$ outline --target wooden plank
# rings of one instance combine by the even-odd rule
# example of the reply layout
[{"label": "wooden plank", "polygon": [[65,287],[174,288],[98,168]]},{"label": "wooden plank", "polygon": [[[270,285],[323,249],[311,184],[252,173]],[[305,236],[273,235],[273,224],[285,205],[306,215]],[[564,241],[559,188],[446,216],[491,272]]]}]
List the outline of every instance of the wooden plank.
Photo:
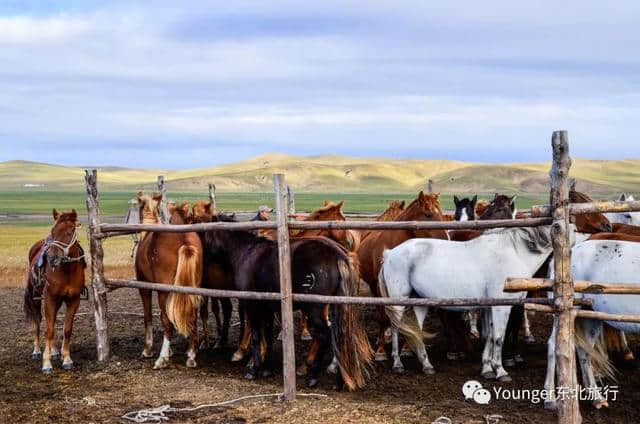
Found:
[{"label": "wooden plank", "polygon": [[97,172],[95,169],[91,171],[85,169],[85,183],[86,181],[88,219],[89,229],[91,264],[92,292],[93,291],[92,301],[94,312],[94,317],[96,328],[96,343],[97,357],[98,361],[104,361],[108,359],[110,354],[110,349],[108,333],[108,317],[107,292],[104,282],[104,268],[103,261],[104,253],[101,239],[95,236],[99,231],[100,218],[99,217],[99,200],[97,186]]},{"label": "wooden plank", "polygon": [[[300,294],[292,293],[292,299],[296,302],[331,304],[378,305],[430,306],[479,306],[518,305],[526,303],[533,303],[549,305],[553,302],[550,298],[450,298],[434,299],[412,298],[390,298],[335,296],[328,296],[309,294]],[[146,289],[167,292],[172,292],[222,298],[234,298],[256,300],[281,300],[281,294],[273,292],[259,292],[224,290],[177,286],[132,280],[120,279],[106,279],[105,283],[108,287]]]},{"label": "wooden plank", "polygon": [[[554,269],[555,273],[554,298],[555,319],[557,324],[556,341],[556,370],[558,387],[574,390],[578,388],[576,373],[574,337],[574,320],[577,312],[573,310],[573,301],[574,295],[571,271],[571,251],[569,219],[569,171],[571,164],[569,153],[568,137],[566,131],[555,131],[552,136],[553,161],[550,173],[551,203],[553,222],[551,234],[554,251]],[[581,423],[578,399],[570,396],[558,398],[558,422],[562,424],[577,424]]]},{"label": "wooden plank", "polygon": [[295,191],[293,187],[288,185],[286,186],[287,192],[287,207],[288,211],[287,216],[290,217],[294,217],[295,215]]},{"label": "wooden plank", "polygon": [[609,314],[609,313],[594,311],[579,310],[576,317],[583,318],[602,320],[620,322],[633,322],[640,323],[640,315]]},{"label": "wooden plank", "polygon": [[164,176],[161,175],[157,177],[157,181],[158,189],[162,196],[160,205],[159,209],[160,215],[160,219],[163,224],[169,224],[170,219],[170,215],[168,211],[167,202],[167,197]]},{"label": "wooden plank", "polygon": [[214,210],[216,210],[216,188],[215,184],[209,183],[208,186],[209,199],[210,199],[213,211]]},{"label": "wooden plank", "polygon": [[[576,280],[574,283],[574,292],[594,294],[629,294],[640,295],[640,285],[620,283],[597,283],[589,281]],[[539,278],[508,278],[504,287],[504,292],[536,291],[535,290],[553,290],[554,280]]]},{"label": "wooden plank", "polygon": [[296,397],[295,347],[294,333],[292,288],[291,265],[289,235],[289,230],[287,226],[287,191],[283,174],[274,174],[274,181],[278,250],[279,272],[281,299],[282,341],[284,391],[283,396],[285,401],[295,401]]},{"label": "wooden plank", "polygon": [[627,201],[623,202],[617,201],[596,201],[598,202],[580,203],[574,203],[570,205],[570,213],[573,214],[600,213],[631,212],[640,211],[640,201]]}]

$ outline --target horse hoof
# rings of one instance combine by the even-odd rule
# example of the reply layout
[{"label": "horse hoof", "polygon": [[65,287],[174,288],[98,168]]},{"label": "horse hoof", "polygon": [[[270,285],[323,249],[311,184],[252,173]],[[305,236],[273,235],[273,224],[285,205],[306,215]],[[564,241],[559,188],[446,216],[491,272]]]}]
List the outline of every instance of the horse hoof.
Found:
[{"label": "horse hoof", "polygon": [[471,330],[470,333],[472,338],[475,339],[479,339],[480,337],[480,335],[478,331],[476,330]]},{"label": "horse hoof", "polygon": [[296,375],[301,377],[307,375],[307,368],[306,364],[303,364],[299,366],[296,371]]},{"label": "horse hoof", "polygon": [[208,342],[204,342],[204,341],[200,344],[199,349],[201,351],[205,351],[210,349],[210,346]]},{"label": "horse hoof", "polygon": [[238,362],[243,360],[244,356],[244,354],[238,351],[236,351],[233,355],[231,359],[231,362]]},{"label": "horse hoof", "polygon": [[272,377],[273,374],[271,370],[267,369],[263,370],[260,375],[262,376],[260,377],[267,378]]},{"label": "horse hoof", "polygon": [[503,361],[503,365],[506,367],[515,367],[516,363],[515,359],[514,358],[510,358],[508,359],[504,359]]},{"label": "horse hoof", "polygon": [[62,368],[65,370],[70,371],[74,369],[74,365],[72,361],[68,361],[70,362],[65,362],[62,364]]},{"label": "horse hoof", "polygon": [[544,403],[544,409],[549,410],[555,411],[557,408],[557,404],[555,400],[545,400]]},{"label": "horse hoof", "polygon": [[52,354],[51,356],[51,360],[55,360],[56,361],[61,359],[61,357],[60,353],[55,353],[57,354]]},{"label": "horse hoof", "polygon": [[486,379],[494,379],[496,378],[496,374],[492,371],[489,371],[481,373],[481,376]]},{"label": "horse hoof", "polygon": [[338,370],[338,366],[337,365],[332,363],[327,368],[327,372],[331,374],[337,374]]},{"label": "horse hoof", "polygon": [[247,372],[244,376],[245,379],[248,380],[254,380],[256,377],[254,373],[252,372]]},{"label": "horse hoof", "polygon": [[608,401],[606,400],[601,399],[599,400],[595,400],[593,403],[593,404],[596,409],[600,409],[604,407],[607,407],[608,409]]},{"label": "horse hoof", "polygon": [[448,360],[455,361],[462,358],[460,356],[457,352],[447,352],[446,355],[446,357]]},{"label": "horse hoof", "polygon": [[218,351],[224,348],[225,344],[223,341],[219,340],[217,340],[214,344],[212,348],[213,351]]},{"label": "horse hoof", "polygon": [[387,352],[376,352],[375,355],[375,361],[381,362],[389,360],[388,359],[388,355],[385,353]]},{"label": "horse hoof", "polygon": [[49,368],[42,368],[42,373],[46,375],[51,375],[53,374],[53,370],[50,366]]},{"label": "horse hoof", "polygon": [[186,367],[189,368],[195,368],[197,367],[197,363],[195,359],[189,358],[186,362]]},{"label": "horse hoof", "polygon": [[319,379],[317,378],[309,378],[307,381],[307,386],[308,388],[312,388],[316,387],[319,383]]},{"label": "horse hoof", "polygon": [[158,359],[155,363],[153,368],[154,370],[158,370],[162,369],[167,368],[168,364],[168,359],[166,358],[158,358]]},{"label": "horse hoof", "polygon": [[141,354],[141,358],[145,359],[149,359],[153,357],[154,355],[153,351],[147,352],[148,351],[143,351]]},{"label": "horse hoof", "polygon": [[34,360],[41,360],[42,358],[42,353],[40,352],[34,352],[33,354],[32,352],[31,359]]},{"label": "horse hoof", "polygon": [[524,340],[526,344],[534,344],[536,341],[534,337],[535,336],[530,335],[525,337]]},{"label": "horse hoof", "polygon": [[397,374],[403,374],[405,370],[403,366],[402,365],[392,366],[392,371]]},{"label": "horse hoof", "polygon": [[413,351],[409,349],[410,350],[402,350],[400,354],[401,357],[414,357],[415,355]]},{"label": "horse hoof", "polygon": [[623,359],[630,362],[635,360],[635,357],[633,353],[629,351],[625,353]]},{"label": "horse hoof", "polygon": [[301,340],[305,341],[309,341],[313,339],[313,338],[309,332],[310,331],[303,331],[301,334]]},{"label": "horse hoof", "polygon": [[504,383],[513,381],[512,380],[512,378],[508,375],[506,374],[502,376],[497,378],[497,381]]},{"label": "horse hoof", "polygon": [[435,374],[435,369],[432,367],[423,367],[422,372],[427,375],[431,375]]}]

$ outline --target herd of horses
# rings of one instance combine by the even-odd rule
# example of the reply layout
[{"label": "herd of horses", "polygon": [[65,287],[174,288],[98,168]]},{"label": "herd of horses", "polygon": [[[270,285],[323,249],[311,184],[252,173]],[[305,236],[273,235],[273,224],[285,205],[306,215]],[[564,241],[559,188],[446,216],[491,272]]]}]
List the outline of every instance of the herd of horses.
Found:
[{"label": "herd of horses", "polygon": [[[550,277],[552,248],[549,226],[531,228],[502,228],[491,230],[290,230],[292,292],[333,296],[356,296],[362,293],[361,281],[366,284],[371,295],[380,297],[465,298],[540,296],[533,293],[503,293],[506,277]],[[198,233],[142,232],[135,254],[136,280],[179,286],[262,292],[280,292],[276,230],[245,231],[219,229]],[[428,307],[385,306],[377,308],[377,337],[372,347],[358,306],[297,303],[293,307],[302,311],[303,334],[313,340],[298,373],[307,376],[307,386],[314,387],[325,369],[335,373],[337,386],[354,390],[365,386],[374,360],[388,360],[387,345],[391,342],[392,370],[403,373],[402,356],[415,354],[425,374],[434,372],[423,340],[434,335],[422,329]],[[74,319],[84,284],[84,255],[77,238],[79,223],[77,212],[59,213],[53,209],[54,224],[48,237],[35,243],[30,251],[23,310],[34,329],[33,359],[42,359],[42,372],[52,373],[52,359],[60,355],[54,344],[56,314],[62,303],[67,304],[62,351],[64,369],[73,369],[69,343]],[[473,352],[473,338],[484,338],[481,375],[485,378],[510,381],[506,367],[522,361],[518,334],[524,326],[526,340],[532,339],[523,305],[484,307],[434,307],[447,340],[447,358],[454,361]],[[573,272],[574,278],[603,282],[616,281],[640,284],[636,262],[640,255],[640,213],[598,214],[576,215]],[[189,339],[186,367],[196,367],[198,350],[212,347],[208,324],[210,301],[218,332],[213,348],[220,348],[228,344],[232,307],[230,299],[214,299],[179,293],[157,292],[164,339],[153,368],[162,369],[170,363],[173,329]],[[382,221],[423,221],[520,219],[526,216],[515,209],[515,196],[497,195],[490,201],[454,197],[455,214],[444,213],[437,194],[420,192],[413,202],[395,201],[376,219]],[[239,300],[240,339],[231,361],[246,360],[246,379],[272,375],[273,325],[279,313],[279,301]],[[640,332],[638,324],[576,320],[576,346],[585,386],[597,389],[596,375],[611,376],[606,347],[617,348],[633,359],[623,332]],[[237,220],[233,214],[218,213],[209,200],[193,204],[169,204],[170,224],[182,224]],[[594,309],[614,313],[639,313],[633,296],[591,295]],[[160,224],[161,196],[138,193],[137,221],[144,224]],[[142,357],[153,358],[152,292],[141,288],[145,333]],[[345,220],[342,203],[325,202],[323,206],[302,219],[311,220]],[[545,388],[554,391],[554,328],[549,343],[548,371]],[[40,349],[40,327],[43,303],[46,326],[44,354]],[[586,194],[571,190],[570,201],[576,203],[592,201]],[[598,407],[605,405],[607,400],[598,395],[593,403]],[[402,334],[407,342],[401,348],[398,335]],[[552,397],[544,403],[549,407],[556,405]],[[258,214],[255,219],[267,219],[267,214]],[[197,327],[200,316],[203,332]]]}]

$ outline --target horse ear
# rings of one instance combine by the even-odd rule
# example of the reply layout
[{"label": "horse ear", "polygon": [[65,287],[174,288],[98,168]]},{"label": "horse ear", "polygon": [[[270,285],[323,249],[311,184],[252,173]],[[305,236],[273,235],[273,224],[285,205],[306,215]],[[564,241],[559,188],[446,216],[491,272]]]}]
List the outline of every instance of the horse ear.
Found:
[{"label": "horse ear", "polygon": [[424,197],[424,192],[421,190],[418,195],[418,199],[421,201],[423,201],[425,196]]},{"label": "horse ear", "polygon": [[471,204],[474,205],[477,203],[477,195],[473,195],[475,196],[471,199]]},{"label": "horse ear", "polygon": [[623,192],[620,196],[619,201],[626,201],[626,194],[624,193]]},{"label": "horse ear", "polygon": [[453,201],[454,199],[454,203],[457,207],[458,206],[460,202],[459,198],[455,195],[454,194]]},{"label": "horse ear", "polygon": [[72,209],[71,214],[72,218],[75,220],[77,220],[77,213],[75,209]]},{"label": "horse ear", "polygon": [[327,206],[329,203],[329,201],[325,199],[323,202],[323,206]]},{"label": "horse ear", "polygon": [[494,200],[498,198],[499,194],[497,193],[495,193]]},{"label": "horse ear", "polygon": [[211,211],[212,205],[212,201],[208,201],[204,203],[204,206],[205,210],[210,211]]},{"label": "horse ear", "polygon": [[439,199],[440,193],[441,192],[437,192],[433,194],[436,200]]},{"label": "horse ear", "polygon": [[336,207],[341,211],[344,203],[344,201],[341,201],[337,203]]},{"label": "horse ear", "polygon": [[53,207],[52,213],[54,220],[57,221],[57,220],[60,215],[58,211],[54,208]]},{"label": "horse ear", "polygon": [[515,195],[510,198],[510,203],[513,203],[511,204],[515,203],[515,201],[517,197],[517,195]]},{"label": "horse ear", "polygon": [[405,202],[406,203],[404,199],[402,202],[401,200],[400,207],[402,210],[405,206]]}]

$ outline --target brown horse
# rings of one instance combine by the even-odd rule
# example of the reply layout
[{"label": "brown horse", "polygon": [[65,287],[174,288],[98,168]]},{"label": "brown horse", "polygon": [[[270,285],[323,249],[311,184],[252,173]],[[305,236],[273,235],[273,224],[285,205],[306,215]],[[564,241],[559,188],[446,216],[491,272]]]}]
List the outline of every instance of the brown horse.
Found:
[{"label": "brown horse", "polygon": [[[403,200],[401,201],[397,200],[390,202],[388,208],[380,215],[374,220],[379,221],[393,221],[397,216],[401,214],[404,209],[405,205],[405,201]],[[360,230],[360,240],[361,242],[373,232],[370,230]]]},{"label": "brown horse", "polygon": [[[201,286],[206,288],[215,289],[232,290],[234,286],[233,273],[230,262],[222,255],[216,254],[205,251],[203,258],[203,270]],[[212,310],[216,323],[218,337],[213,347],[215,350],[223,347],[227,344],[232,310],[232,303],[230,298],[211,298]],[[216,212],[213,208],[211,201],[199,201],[192,206],[192,210],[189,219],[189,223],[198,223],[211,222]],[[200,346],[201,349],[209,349],[208,312],[209,297],[203,299],[200,309],[200,313],[203,329],[203,340]],[[198,233],[202,243],[204,243],[205,232]],[[220,316],[220,305],[222,310],[222,319]]]},{"label": "brown horse", "polygon": [[[420,237],[448,239],[447,231],[442,230],[396,230],[392,231],[373,231],[362,243],[358,252],[361,277],[369,286],[371,294],[377,297],[381,296],[378,289],[378,276],[381,266],[382,255],[385,250],[394,248],[407,240]],[[444,215],[439,202],[439,193],[431,194],[425,194],[421,191],[416,199],[403,210],[394,220],[399,221],[442,221]],[[378,310],[378,318],[380,326],[375,357],[377,361],[387,360],[387,355],[384,347],[385,341],[384,334],[389,325],[384,310],[381,306]]]},{"label": "brown horse", "polygon": [[612,232],[617,233],[638,236],[640,236],[640,227],[638,226],[627,224],[617,223],[613,223],[612,226]]},{"label": "brown horse", "polygon": [[[84,270],[86,266],[82,249],[77,240],[77,229],[80,225],[75,209],[68,213],[59,213],[53,208],[53,216],[55,223],[48,237],[35,243],[30,249],[28,274],[24,297],[24,310],[27,321],[33,323],[34,333],[34,349],[31,357],[37,360],[43,357],[42,372],[50,375],[53,371],[51,360],[60,354],[54,345],[56,315],[63,302],[67,305],[62,349],[63,361],[62,368],[70,371],[73,367],[70,351],[70,338],[72,334],[74,316],[78,308],[85,281]],[[46,324],[44,357],[40,350],[40,325],[42,318],[42,300],[44,300],[45,325]]]},{"label": "brown horse", "polygon": [[[151,232],[144,235],[137,249],[135,264],[136,276],[138,280],[164,284],[193,287],[199,287],[202,279],[202,244],[198,235],[194,233]],[[164,335],[162,349],[153,369],[165,368],[169,363],[169,358],[172,354],[170,343],[174,325],[181,334],[190,336],[186,367],[197,367],[196,359],[197,341],[197,312],[201,297],[176,293],[158,292],[158,298]],[[153,334],[151,309],[152,291],[144,289],[139,289],[143,304],[145,329],[145,344],[142,356],[146,358],[153,356]],[[161,195],[151,197],[140,192],[137,197],[140,205],[141,224],[160,224],[158,209]],[[190,205],[185,204],[178,207],[170,206],[171,224],[186,224]]]},{"label": "brown horse", "polygon": [[[575,224],[578,232],[587,233],[612,232],[613,231],[611,223],[605,215],[601,213],[591,213],[587,214],[574,215]],[[587,195],[574,190],[570,190],[569,195],[569,199],[571,203],[585,203],[594,201]]]}]

